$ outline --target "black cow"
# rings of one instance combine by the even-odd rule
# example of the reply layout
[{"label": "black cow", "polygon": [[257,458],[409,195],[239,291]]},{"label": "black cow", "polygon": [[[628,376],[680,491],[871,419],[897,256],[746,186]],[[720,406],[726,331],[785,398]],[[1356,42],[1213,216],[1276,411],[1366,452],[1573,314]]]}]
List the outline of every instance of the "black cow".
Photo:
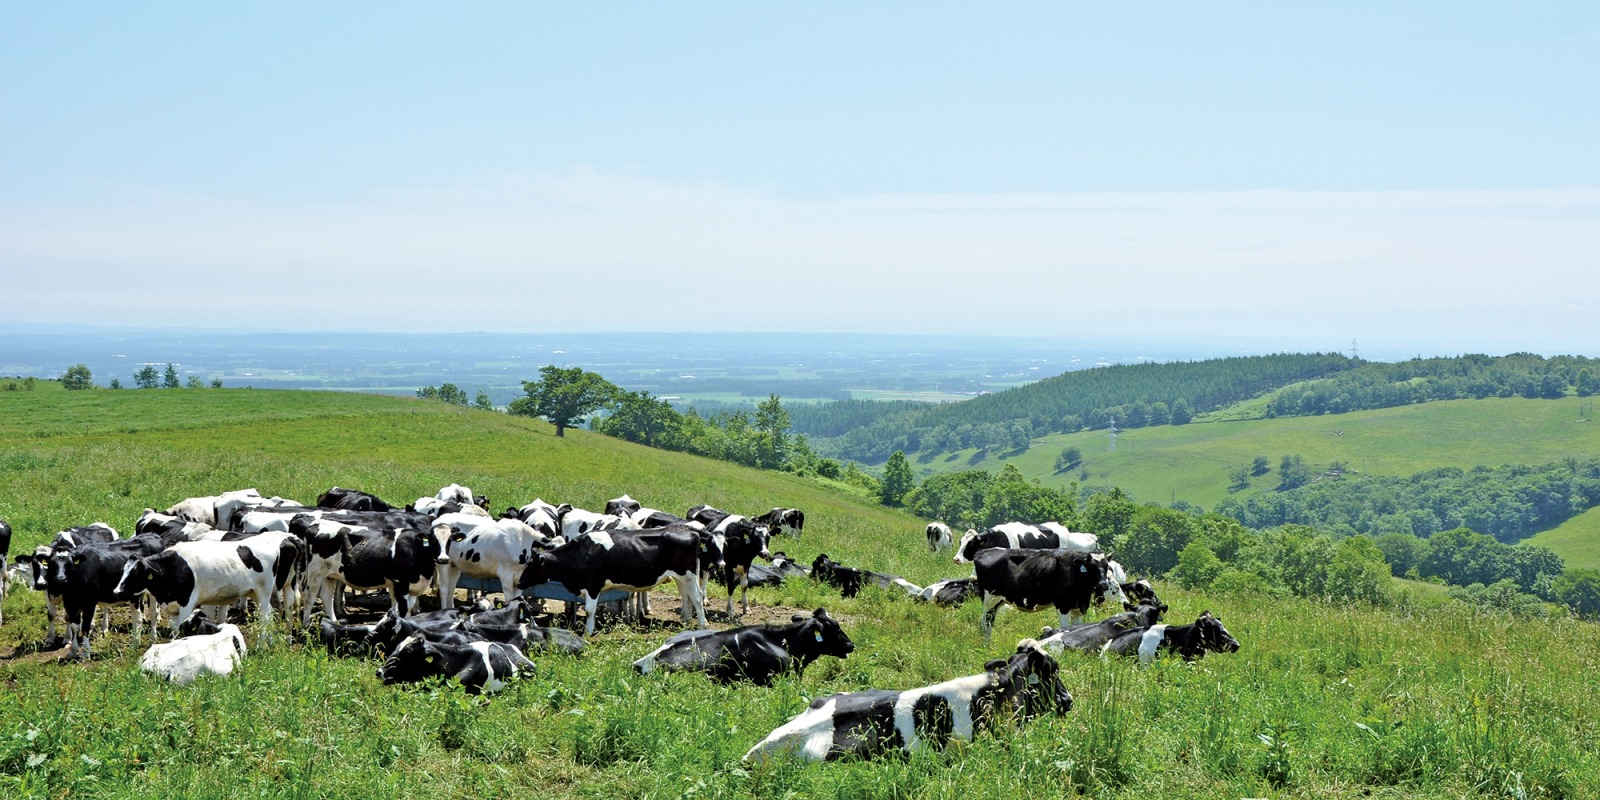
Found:
[{"label": "black cow", "polygon": [[693,614],[702,628],[706,626],[703,595],[700,583],[700,532],[686,525],[654,531],[596,531],[547,551],[534,554],[516,582],[516,588],[524,590],[546,582],[559,582],[584,600],[587,615],[585,635],[594,634],[599,593],[607,589],[618,588],[641,593],[669,580],[676,582],[682,601],[681,615],[686,623]]},{"label": "black cow", "polygon": [[941,750],[952,740],[971,741],[978,729],[993,728],[1006,721],[1025,720],[1047,713],[1065,714],[1072,706],[1072,696],[1061,683],[1057,662],[1033,640],[1024,640],[1012,656],[987,662],[983,673],[907,691],[871,690],[825,696],[813,700],[808,709],[780,726],[746,753],[743,760],[762,759],[781,753],[818,761],[852,757],[869,758],[892,752],[918,750],[926,746]]},{"label": "black cow", "polygon": [[497,642],[477,641],[462,645],[435,642],[413,635],[396,646],[376,675],[385,685],[416,682],[437,676],[449,676],[460,682],[469,694],[498,691],[518,676],[534,669],[534,664],[517,647]]},{"label": "black cow", "polygon": [[395,507],[373,494],[353,489],[342,488],[335,486],[317,496],[316,504],[317,508],[385,512],[394,510]]},{"label": "black cow", "polygon": [[[153,534],[143,534],[126,539],[86,544],[72,549],[52,551],[48,559],[46,580],[49,593],[61,598],[65,612],[69,657],[91,658],[89,643],[91,630],[98,604],[124,601],[113,593],[130,562],[159,552],[164,548],[161,540]],[[136,609],[134,631],[137,642],[142,624]]]},{"label": "black cow", "polygon": [[1147,665],[1163,652],[1176,652],[1186,661],[1196,660],[1208,652],[1237,652],[1241,645],[1228,632],[1218,619],[1205,610],[1195,622],[1187,625],[1156,624],[1147,628],[1130,630],[1119,634],[1104,645],[1101,653],[1128,656],[1138,655],[1142,665]]},{"label": "black cow", "polygon": [[701,670],[722,684],[742,679],[767,687],[780,672],[792,672],[798,677],[809,664],[825,654],[845,659],[854,649],[854,645],[835,620],[819,607],[812,616],[795,615],[790,624],[745,626],[725,631],[692,631],[673,636],[661,647],[633,663],[635,670],[644,675],[656,669],[667,671]]},{"label": "black cow", "polygon": [[797,539],[803,534],[805,520],[804,514],[800,509],[792,508],[774,508],[767,512],[753,518],[756,523],[766,525],[774,536],[781,534],[791,536]]},{"label": "black cow", "polygon": [[1121,604],[1126,599],[1108,567],[1108,559],[1102,554],[1091,554],[1062,550],[1007,549],[991,548],[979,552],[975,561],[975,575],[984,605],[981,627],[986,637],[991,634],[994,618],[1001,604],[1008,603],[1022,611],[1036,611],[1048,607],[1055,607],[1060,615],[1060,628],[1080,621],[1096,598]]},{"label": "black cow", "polygon": [[325,616],[320,620],[319,631],[320,640],[330,656],[341,656],[364,655],[375,651],[371,643],[372,635],[377,626],[373,624],[356,625],[339,623],[329,617]]},{"label": "black cow", "polygon": [[[387,655],[404,640],[424,630],[448,631],[471,612],[467,609],[455,608],[434,610],[402,617],[396,609],[391,608],[373,627],[366,637],[365,644],[369,650],[380,655]],[[325,639],[328,628],[324,625]],[[348,635],[354,636],[353,630]]]},{"label": "black cow", "polygon": [[1119,635],[1131,630],[1142,630],[1158,623],[1163,609],[1150,605],[1141,605],[1137,609],[1116,614],[1096,622],[1073,625],[1060,629],[1046,628],[1039,640],[1042,646],[1053,653],[1058,654],[1070,649],[1082,652],[1099,652],[1107,642]]},{"label": "black cow", "polygon": [[809,573],[811,577],[823,583],[840,589],[842,596],[847,598],[856,596],[862,586],[873,585],[886,589],[896,587],[913,596],[921,596],[923,588],[907,581],[899,576],[863,569],[843,566],[822,553],[814,560]]},{"label": "black cow", "polygon": [[118,532],[105,523],[97,522],[87,526],[75,526],[58,532],[49,543],[36,547],[32,553],[18,556],[18,564],[26,563],[30,570],[32,589],[46,593],[47,632],[45,641],[50,644],[58,640],[55,624],[56,609],[61,597],[51,591],[46,580],[49,562],[52,553],[61,550],[70,550],[81,545],[98,542],[109,542],[119,539]]}]

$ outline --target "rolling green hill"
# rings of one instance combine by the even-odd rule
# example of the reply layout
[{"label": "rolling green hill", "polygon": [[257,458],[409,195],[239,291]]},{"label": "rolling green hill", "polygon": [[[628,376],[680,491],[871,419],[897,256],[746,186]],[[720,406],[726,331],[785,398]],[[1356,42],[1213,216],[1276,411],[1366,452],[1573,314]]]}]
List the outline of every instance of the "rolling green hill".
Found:
[{"label": "rolling green hill", "polygon": [[[1000,730],[969,745],[878,762],[742,764],[744,750],[817,696],[866,688],[910,688],[977,672],[1054,617],[1002,610],[992,643],[978,634],[978,603],[945,610],[872,588],[853,600],[804,580],[752,593],[767,619],[824,605],[841,620],[858,648],[847,661],[826,659],[772,687],[719,686],[694,675],[636,675],[629,665],[676,629],[606,628],[579,658],[537,655],[537,672],[491,699],[471,699],[449,684],[407,689],[379,685],[370,659],[330,658],[279,629],[271,642],[256,638],[236,675],[177,688],[137,672],[140,648],[120,629],[97,641],[95,661],[74,664],[36,647],[43,634],[43,599],[25,590],[6,598],[0,664],[9,702],[0,717],[0,788],[7,796],[388,797],[419,790],[442,796],[619,797],[823,797],[1014,798],[1048,795],[1111,797],[1597,797],[1600,761],[1589,734],[1600,729],[1590,683],[1600,652],[1594,625],[1564,620],[1525,622],[1480,613],[1415,588],[1392,608],[1346,608],[1288,598],[1194,594],[1161,584],[1173,623],[1213,610],[1243,643],[1241,652],[1150,667],[1066,653],[1061,677],[1077,700],[1071,713]],[[776,545],[807,562],[818,553],[925,582],[964,571],[925,549],[920,521],[796,478],[645,448],[575,430],[560,440],[541,422],[415,400],[336,394],[227,390],[68,393],[43,387],[37,392],[0,393],[0,516],[13,522],[19,551],[65,526],[102,519],[125,529],[144,506],[245,486],[304,500],[337,483],[404,501],[457,481],[492,497],[496,508],[540,497],[593,507],[622,492],[670,511],[707,501],[740,512],[790,504],[807,510],[806,538]]]}]

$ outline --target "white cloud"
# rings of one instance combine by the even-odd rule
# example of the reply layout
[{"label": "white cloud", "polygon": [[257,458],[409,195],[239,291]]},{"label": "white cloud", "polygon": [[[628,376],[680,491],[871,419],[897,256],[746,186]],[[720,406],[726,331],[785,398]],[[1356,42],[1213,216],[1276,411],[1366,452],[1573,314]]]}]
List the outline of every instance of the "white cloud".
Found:
[{"label": "white cloud", "polygon": [[1583,339],[1600,295],[1600,189],[1506,191],[1094,193],[1077,194],[891,195],[795,201],[748,188],[669,183],[578,169],[561,175],[513,174],[353,201],[276,202],[153,191],[122,191],[78,204],[6,208],[0,227],[0,254],[21,319],[63,321],[85,313],[107,322],[148,323],[148,309],[201,310],[187,325],[239,325],[236,308],[262,296],[249,322],[258,327],[418,330],[806,330],[995,334],[1176,336],[1259,332],[1268,325],[1341,344],[1352,338],[1475,342],[1499,327],[1514,349],[1517,334],[1560,346]]}]

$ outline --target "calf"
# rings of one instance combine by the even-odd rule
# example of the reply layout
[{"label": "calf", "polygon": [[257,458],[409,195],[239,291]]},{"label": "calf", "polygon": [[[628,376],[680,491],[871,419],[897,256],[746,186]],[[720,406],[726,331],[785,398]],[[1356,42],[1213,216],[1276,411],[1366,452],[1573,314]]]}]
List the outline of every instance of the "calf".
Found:
[{"label": "calf", "polygon": [[839,565],[824,553],[818,555],[811,567],[810,576],[824,583],[840,589],[842,596],[847,598],[856,596],[863,585],[874,585],[884,589],[896,587],[913,596],[920,596],[925,589],[907,581],[899,576]]},{"label": "calf", "polygon": [[[90,658],[89,639],[98,604],[122,601],[114,592],[130,562],[159,552],[164,548],[161,540],[153,534],[143,534],[128,539],[90,543],[68,550],[55,550],[49,555],[46,579],[49,593],[61,599],[65,612],[69,657]],[[142,621],[136,608],[134,628],[135,641],[139,638]]]},{"label": "calf", "polygon": [[1071,709],[1072,697],[1060,681],[1058,663],[1034,640],[1024,640],[1010,658],[989,661],[983,673],[907,691],[871,690],[825,696],[813,700],[808,709],[779,727],[745,754],[744,761],[761,760],[776,754],[789,754],[816,761],[853,757],[870,758],[897,751],[913,752],[927,746],[942,750],[951,740],[971,741],[978,730],[1013,720],[1027,720],[1051,711],[1061,716]]},{"label": "calf", "polygon": [[936,553],[941,550],[952,546],[952,533],[948,525],[938,522],[928,523],[925,529],[926,536],[930,552]]},{"label": "calf", "polygon": [[955,563],[968,563],[974,561],[978,551],[989,548],[1030,549],[1063,549],[1077,552],[1092,553],[1100,551],[1098,539],[1094,534],[1073,532],[1058,523],[1048,522],[1034,525],[1018,522],[1010,522],[992,527],[982,533],[969,529],[956,547],[954,558]]},{"label": "calf", "polygon": [[1035,611],[1048,607],[1055,607],[1060,615],[1060,628],[1079,622],[1096,598],[1123,603],[1126,599],[1109,569],[1105,555],[1058,550],[1002,549],[990,548],[979,552],[974,563],[978,589],[982,595],[985,609],[980,625],[986,637],[991,634],[994,617],[1002,604],[1008,603],[1022,611]]},{"label": "calf", "polygon": [[1241,645],[1227,631],[1219,619],[1204,611],[1195,623],[1185,625],[1156,624],[1146,628],[1128,630],[1109,640],[1102,648],[1102,655],[1111,654],[1126,656],[1137,655],[1142,665],[1149,665],[1160,653],[1175,652],[1186,661],[1193,661],[1202,657],[1207,652],[1237,652]]},{"label": "calf", "polygon": [[180,685],[186,685],[202,674],[228,675],[247,652],[244,637],[237,626],[223,623],[215,633],[185,636],[168,643],[152,645],[141,658],[140,669],[147,673],[160,676]]},{"label": "calf", "polygon": [[854,645],[835,620],[819,607],[812,616],[795,615],[790,624],[745,626],[725,631],[692,631],[673,636],[661,647],[633,663],[635,670],[643,675],[657,669],[668,671],[702,671],[722,684],[744,679],[763,686],[770,685],[778,673],[789,672],[798,677],[809,664],[825,654],[844,659],[854,650]]},{"label": "calf", "polygon": [[599,593],[607,589],[618,588],[634,592],[644,592],[669,580],[676,582],[682,600],[681,615],[686,623],[692,614],[702,628],[706,626],[703,595],[699,581],[700,565],[700,532],[687,526],[676,526],[656,531],[598,531],[533,556],[514,585],[520,590],[551,581],[559,582],[583,599],[587,615],[585,636],[594,634]]},{"label": "calf", "polygon": [[562,542],[561,538],[549,539],[518,519],[504,518],[498,520],[457,513],[444,515],[435,520],[432,530],[440,545],[436,561],[441,606],[448,609],[454,605],[454,594],[458,579],[463,575],[484,578],[498,578],[504,596],[509,599],[514,596],[515,581],[536,553]]},{"label": "calf", "polygon": [[449,676],[460,682],[469,694],[498,691],[518,676],[534,669],[534,664],[517,647],[497,642],[477,641],[462,645],[433,642],[413,635],[399,644],[377,672],[377,677],[386,685],[415,682],[438,676]]},{"label": "calf", "polygon": [[799,539],[803,533],[804,523],[804,514],[800,509],[790,508],[774,508],[769,511],[753,519],[758,524],[766,525],[773,535],[785,535]]},{"label": "calf", "polygon": [[1134,610],[1113,615],[1097,622],[1074,625],[1061,629],[1046,628],[1039,642],[1048,650],[1058,655],[1066,650],[1076,650],[1082,652],[1099,652],[1110,640],[1123,633],[1135,629],[1142,630],[1154,625],[1159,621],[1162,610],[1152,605],[1143,605]]}]

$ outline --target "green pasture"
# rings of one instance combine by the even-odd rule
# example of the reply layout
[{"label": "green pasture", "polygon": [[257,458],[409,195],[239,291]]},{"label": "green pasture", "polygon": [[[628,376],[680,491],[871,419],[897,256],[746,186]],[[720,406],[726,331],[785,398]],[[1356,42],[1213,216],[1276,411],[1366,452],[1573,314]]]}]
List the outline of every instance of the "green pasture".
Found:
[{"label": "green pasture", "polygon": [[[1600,711],[1591,700],[1600,646],[1594,625],[1564,620],[1521,622],[1439,599],[1431,587],[1398,587],[1392,608],[1352,608],[1244,595],[1200,595],[1161,585],[1173,623],[1213,610],[1243,644],[1241,652],[1145,668],[1070,653],[1063,657],[1063,678],[1077,701],[1071,713],[1000,731],[947,751],[861,764],[741,763],[744,751],[819,694],[868,688],[910,688],[977,672],[1055,616],[1002,610],[992,642],[978,633],[978,604],[944,610],[873,589],[852,600],[804,580],[752,594],[758,605],[798,610],[827,606],[858,644],[849,660],[826,659],[771,688],[714,685],[696,675],[635,676],[629,665],[675,629],[606,628],[578,658],[536,656],[537,673],[490,700],[470,698],[451,685],[381,687],[371,660],[335,659],[295,642],[282,622],[269,643],[260,639],[234,676],[177,688],[138,673],[139,648],[120,630],[97,642],[93,663],[62,662],[59,651],[34,652],[44,630],[42,597],[23,590],[7,598],[0,636],[0,674],[9,698],[0,714],[0,791],[16,797],[386,797],[420,792],[442,797],[902,797],[906,798],[1147,797],[1600,797]],[[240,487],[306,500],[336,484],[406,501],[454,481],[491,496],[496,509],[540,497],[594,507],[623,492],[670,511],[704,501],[743,513],[789,504],[807,511],[807,536],[775,545],[806,562],[823,550],[844,563],[896,573],[920,584],[967,571],[926,550],[920,521],[803,480],[645,448],[575,430],[559,440],[540,422],[406,398],[239,390],[74,393],[43,391],[0,394],[0,515],[14,524],[19,552],[63,527],[101,519],[125,529],[144,507]]]},{"label": "green pasture", "polygon": [[[1264,455],[1273,471],[1254,479],[1245,493],[1274,490],[1278,483],[1277,467],[1283,455],[1299,455],[1316,471],[1340,464],[1349,472],[1402,477],[1441,467],[1496,466],[1513,463],[1539,464],[1600,453],[1600,425],[1579,421],[1579,397],[1556,400],[1532,400],[1517,398],[1449,401],[1335,415],[1158,426],[1120,431],[1111,452],[1109,435],[1105,430],[1043,436],[1022,454],[977,454],[970,450],[926,459],[913,457],[914,468],[941,471],[977,468],[994,469],[1011,462],[1026,476],[1060,487],[1072,482],[1120,487],[1140,501],[1167,503],[1179,499],[1210,509],[1229,495],[1232,471]],[[1081,468],[1056,473],[1055,460],[1069,446],[1077,446],[1084,456]]]}]

